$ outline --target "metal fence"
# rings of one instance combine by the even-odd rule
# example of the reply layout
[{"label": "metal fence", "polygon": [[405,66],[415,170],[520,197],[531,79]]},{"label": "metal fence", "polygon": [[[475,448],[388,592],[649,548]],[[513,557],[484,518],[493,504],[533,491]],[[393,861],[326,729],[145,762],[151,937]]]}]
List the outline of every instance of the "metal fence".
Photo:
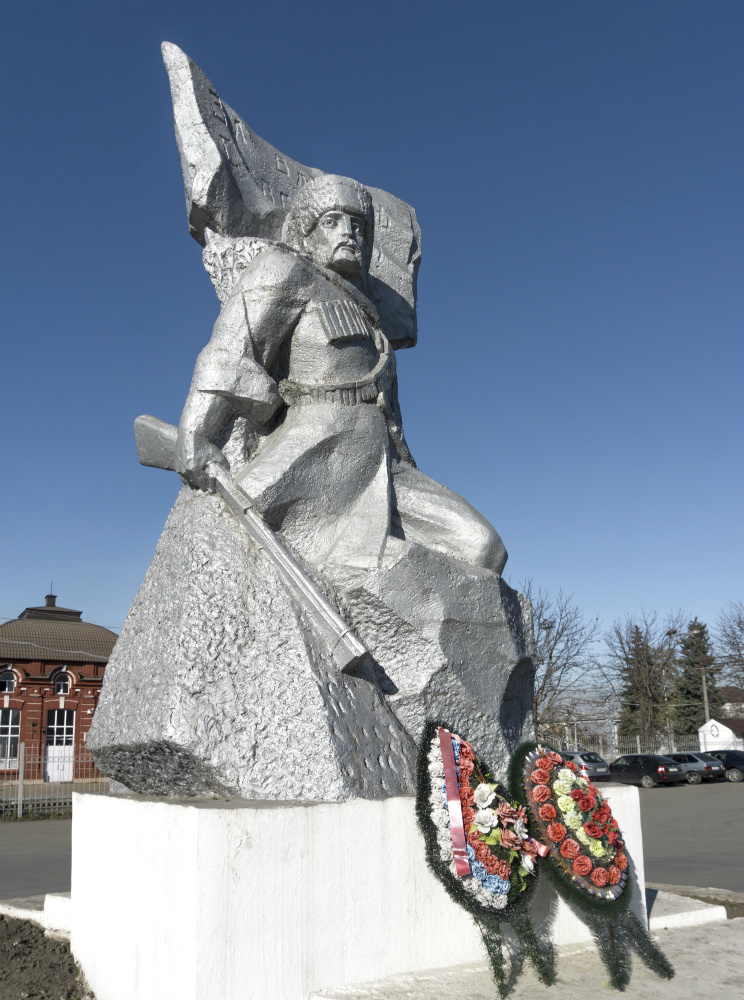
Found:
[{"label": "metal fence", "polygon": [[[574,739],[567,739],[554,733],[544,733],[540,739],[559,750],[582,750],[595,752],[610,762],[623,755],[647,753],[654,754],[663,754],[679,752],[701,752],[700,740],[697,734],[684,736],[674,735],[670,741],[663,733],[651,742],[642,742],[639,736],[615,740],[608,736],[585,737],[579,735]],[[741,745],[733,742],[724,746],[722,741],[717,741],[715,747],[710,747],[708,751],[713,750],[741,749]]]},{"label": "metal fence", "polygon": [[63,746],[39,748],[27,748],[22,742],[19,747],[17,760],[5,762],[5,769],[0,771],[0,816],[4,819],[37,816],[66,815],[71,813],[73,791],[109,791],[109,779],[98,770],[89,751],[85,749],[76,751],[71,747]]}]

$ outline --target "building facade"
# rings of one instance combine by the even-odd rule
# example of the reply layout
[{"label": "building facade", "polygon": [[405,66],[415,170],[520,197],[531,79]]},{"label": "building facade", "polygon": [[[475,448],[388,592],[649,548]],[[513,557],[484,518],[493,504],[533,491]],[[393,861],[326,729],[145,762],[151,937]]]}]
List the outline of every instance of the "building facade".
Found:
[{"label": "building facade", "polygon": [[26,608],[18,618],[0,625],[0,770],[5,778],[19,769],[19,751],[23,743],[27,777],[32,777],[30,770],[42,772],[44,781],[67,781],[89,775],[90,763],[86,761],[85,741],[99,697],[105,668],[117,638],[116,634],[108,629],[82,621],[82,612],[56,606],[56,595],[48,594],[44,606]]},{"label": "building facade", "polygon": [[734,718],[714,717],[699,727],[699,735],[700,747],[702,751],[719,750],[744,750],[744,718]]}]

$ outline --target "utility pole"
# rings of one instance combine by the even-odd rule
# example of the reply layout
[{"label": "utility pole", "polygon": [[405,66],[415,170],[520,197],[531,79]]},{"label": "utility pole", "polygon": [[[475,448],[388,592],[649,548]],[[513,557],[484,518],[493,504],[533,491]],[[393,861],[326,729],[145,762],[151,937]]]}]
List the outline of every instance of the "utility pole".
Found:
[{"label": "utility pole", "polygon": [[[710,722],[710,717],[708,697],[707,686],[707,668],[704,657],[701,662],[701,677],[703,696],[705,720],[706,722]],[[693,636],[701,634],[701,629],[691,629],[687,634]]]},{"label": "utility pole", "polygon": [[671,727],[668,699],[666,673],[670,658],[673,638],[677,633],[677,629],[671,628],[666,633],[667,642],[666,653],[662,670],[663,688],[665,707],[665,713],[667,733],[667,739],[668,751],[674,752],[675,748]]}]

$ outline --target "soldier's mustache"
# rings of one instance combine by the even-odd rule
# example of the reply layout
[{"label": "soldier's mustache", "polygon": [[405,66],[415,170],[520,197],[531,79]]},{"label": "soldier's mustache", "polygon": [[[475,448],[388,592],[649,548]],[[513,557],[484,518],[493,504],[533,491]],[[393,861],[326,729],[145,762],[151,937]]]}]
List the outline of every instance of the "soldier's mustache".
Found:
[{"label": "soldier's mustache", "polygon": [[353,250],[356,254],[360,254],[361,252],[357,243],[350,239],[346,239],[341,241],[335,246],[334,250],[334,254],[340,249],[349,249]]}]

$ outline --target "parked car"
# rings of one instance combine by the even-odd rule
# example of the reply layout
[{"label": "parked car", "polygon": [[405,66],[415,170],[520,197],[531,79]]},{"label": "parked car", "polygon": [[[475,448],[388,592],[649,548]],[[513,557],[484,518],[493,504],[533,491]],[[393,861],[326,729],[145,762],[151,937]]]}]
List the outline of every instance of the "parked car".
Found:
[{"label": "parked car", "polygon": [[622,783],[639,784],[645,788],[651,788],[660,784],[672,784],[685,781],[685,776],[681,765],[676,763],[666,756],[651,754],[626,755],[619,758],[610,765],[610,772],[611,780]]},{"label": "parked car", "polygon": [[579,767],[579,773],[593,783],[610,780],[610,770],[608,765],[605,760],[595,752],[585,751],[560,751],[561,755],[566,759],[572,760]]},{"label": "parked car", "polygon": [[680,764],[688,784],[699,784],[703,779],[712,780],[723,777],[725,770],[723,763],[707,753],[699,752],[690,752],[686,753],[671,753],[666,755],[672,760]]},{"label": "parked car", "polygon": [[734,750],[728,750],[724,751],[711,751],[709,755],[722,762],[725,768],[725,776],[727,780],[734,782],[741,782],[744,776],[744,751]]}]

